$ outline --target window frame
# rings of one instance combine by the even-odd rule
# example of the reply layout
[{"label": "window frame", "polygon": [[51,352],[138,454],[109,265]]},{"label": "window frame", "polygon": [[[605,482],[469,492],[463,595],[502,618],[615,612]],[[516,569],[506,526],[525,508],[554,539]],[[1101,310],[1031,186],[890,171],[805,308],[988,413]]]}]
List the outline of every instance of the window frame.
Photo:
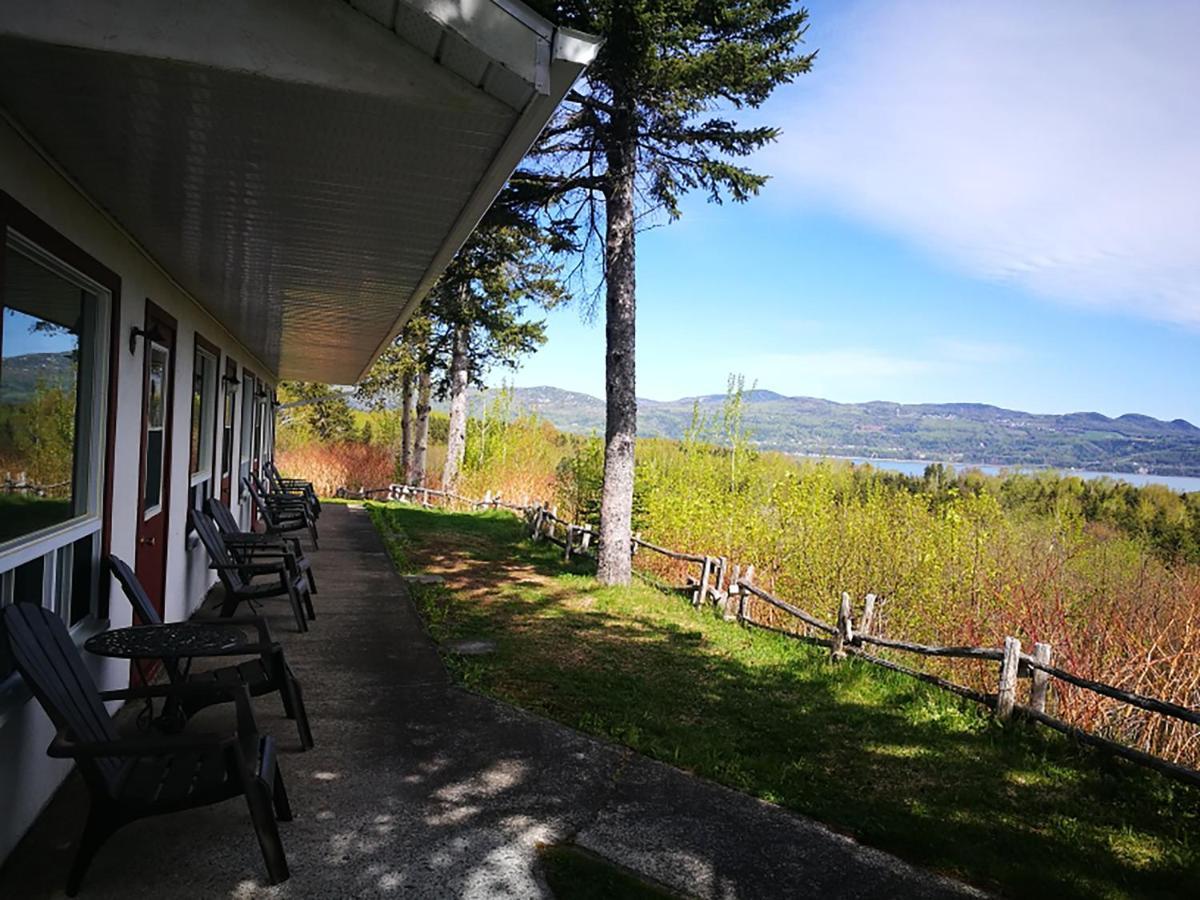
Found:
[{"label": "window frame", "polygon": [[[17,568],[42,558],[42,605],[62,615],[77,642],[107,626],[109,579],[101,576],[101,560],[110,550],[117,391],[120,363],[121,280],[117,275],[52,228],[5,192],[0,190],[0,243],[9,246],[94,296],[96,305],[90,351],[93,359],[91,401],[85,416],[89,433],[87,449],[88,480],[85,489],[85,513],[5,542],[0,548],[0,606],[12,602]],[[71,590],[76,544],[90,537],[92,561],[87,612],[72,621],[73,601]],[[0,671],[0,724],[5,719],[10,703],[23,702],[29,696],[17,674]],[[4,291],[4,256],[0,253],[0,301]],[[74,465],[79,468],[81,459],[77,454]]]},{"label": "window frame", "polygon": [[249,367],[243,366],[239,391],[241,401],[239,420],[237,470],[238,489],[236,494],[244,505],[249,502],[249,495],[241,479],[251,474],[253,463],[253,432],[255,395],[259,381],[256,375]]},{"label": "window frame", "polygon": [[162,395],[162,422],[157,428],[162,433],[162,439],[159,445],[158,476],[158,493],[157,502],[151,506],[146,505],[144,491],[149,482],[149,468],[150,454],[149,432],[156,429],[153,425],[147,424],[143,437],[144,445],[141,461],[141,493],[138,498],[142,523],[165,511],[163,498],[168,495],[167,472],[172,443],[170,429],[173,420],[169,406],[173,399],[173,391],[169,389],[172,384],[173,374],[172,370],[175,354],[171,347],[147,337],[145,352],[152,362],[153,355],[160,352],[165,356],[164,373],[164,384],[169,387]]},{"label": "window frame", "polygon": [[[239,409],[238,401],[241,385],[239,374],[240,368],[235,359],[226,352],[220,370],[220,376],[218,384],[218,397],[220,414],[217,418],[214,440],[215,455],[219,456],[214,462],[215,471],[214,476],[218,483],[223,482],[227,477],[232,480],[238,461],[236,451],[237,430]],[[225,379],[230,376],[232,370],[232,377],[239,380],[235,385],[228,384]],[[226,442],[226,430],[228,430],[228,442]],[[229,453],[226,457],[226,444]],[[215,452],[219,446],[219,455]]]}]

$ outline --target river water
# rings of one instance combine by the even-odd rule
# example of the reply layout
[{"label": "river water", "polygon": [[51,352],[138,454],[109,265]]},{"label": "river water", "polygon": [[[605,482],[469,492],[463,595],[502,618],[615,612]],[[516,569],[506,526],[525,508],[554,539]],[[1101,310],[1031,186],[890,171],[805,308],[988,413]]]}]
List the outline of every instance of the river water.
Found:
[{"label": "river water", "polygon": [[[1156,475],[1148,474],[1100,472],[1071,469],[1056,469],[1060,474],[1075,476],[1086,479],[1108,478],[1140,487],[1149,484],[1160,484],[1179,492],[1191,492],[1200,491],[1200,477]],[[868,464],[878,469],[899,472],[907,475],[920,477],[933,461],[878,459],[847,457],[826,457],[852,462],[856,464]],[[1033,467],[1001,467],[989,465],[947,464],[957,471],[976,469],[988,475],[997,475],[1006,472],[1021,472],[1032,473],[1043,470]]]}]

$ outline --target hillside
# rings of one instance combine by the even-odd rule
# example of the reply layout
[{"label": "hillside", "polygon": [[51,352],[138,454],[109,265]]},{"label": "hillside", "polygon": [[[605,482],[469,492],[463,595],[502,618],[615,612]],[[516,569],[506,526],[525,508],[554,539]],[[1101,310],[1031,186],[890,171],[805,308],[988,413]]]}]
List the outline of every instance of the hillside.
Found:
[{"label": "hillside", "polygon": [[[1092,412],[1040,415],[973,403],[907,405],[882,401],[844,404],[810,397],[789,397],[763,389],[745,393],[745,422],[757,444],[763,448],[804,454],[930,460],[958,463],[1067,467],[1108,471],[1200,476],[1200,429],[1182,419],[1164,421],[1132,413],[1113,418]],[[562,430],[584,433],[604,431],[605,402],[589,395],[546,386],[514,389],[513,408],[537,413]],[[697,406],[703,415],[719,413],[725,395],[708,395],[669,401],[639,400],[639,431],[644,436],[682,437]],[[482,406],[476,397],[474,410]]]},{"label": "hillside", "polygon": [[4,358],[0,366],[0,403],[21,403],[31,399],[38,385],[68,388],[73,385],[75,377],[75,364],[73,351],[56,353],[32,353]]}]

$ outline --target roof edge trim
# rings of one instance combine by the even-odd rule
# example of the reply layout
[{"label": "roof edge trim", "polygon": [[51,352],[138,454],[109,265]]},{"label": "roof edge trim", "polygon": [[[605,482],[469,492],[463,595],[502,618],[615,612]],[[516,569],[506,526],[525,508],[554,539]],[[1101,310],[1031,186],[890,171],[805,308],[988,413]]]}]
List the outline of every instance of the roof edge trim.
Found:
[{"label": "roof edge trim", "polygon": [[550,90],[547,94],[536,93],[523,111],[456,220],[443,245],[431,262],[416,289],[402,308],[395,322],[370,356],[355,380],[360,380],[401,331],[450,261],[473,231],[530,149],[556,109],[584,69],[595,57],[603,43],[602,39],[579,32],[556,28],[551,42],[554,52],[550,67]]}]

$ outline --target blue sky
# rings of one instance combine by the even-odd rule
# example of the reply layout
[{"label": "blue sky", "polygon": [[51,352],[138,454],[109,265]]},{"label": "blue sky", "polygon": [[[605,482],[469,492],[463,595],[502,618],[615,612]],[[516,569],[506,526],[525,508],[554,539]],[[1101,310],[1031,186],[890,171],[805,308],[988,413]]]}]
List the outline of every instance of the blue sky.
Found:
[{"label": "blue sky", "polygon": [[[659,400],[722,391],[730,371],[780,393],[846,401],[983,402],[1038,412],[1138,412],[1200,423],[1200,124],[1193,95],[1200,69],[1188,40],[1200,30],[1200,4],[1163,1],[1137,10],[1107,2],[985,4],[910,0],[891,4],[813,2],[809,46],[821,48],[815,72],[777,93],[758,116],[785,128],[784,138],[754,161],[773,177],[762,196],[743,206],[687,201],[683,221],[640,234],[638,249],[638,394]],[[549,342],[517,372],[492,375],[525,386],[547,384],[603,396],[603,319],[589,325],[574,306],[549,315]]]}]

